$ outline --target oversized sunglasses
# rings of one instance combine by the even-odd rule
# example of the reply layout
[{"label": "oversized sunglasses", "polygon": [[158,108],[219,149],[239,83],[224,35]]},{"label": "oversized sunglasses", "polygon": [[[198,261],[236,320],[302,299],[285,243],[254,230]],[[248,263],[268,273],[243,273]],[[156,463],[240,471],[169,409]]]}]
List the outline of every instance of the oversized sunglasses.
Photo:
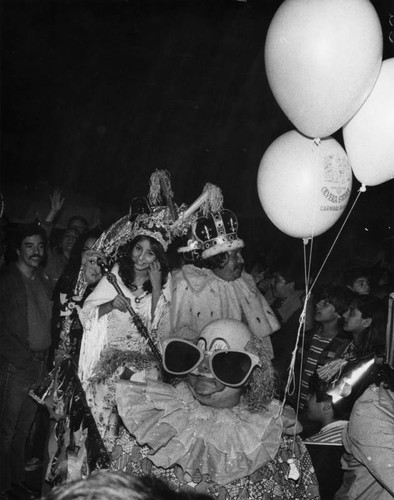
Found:
[{"label": "oversized sunglasses", "polygon": [[163,364],[166,371],[171,374],[176,375],[184,375],[189,373],[196,369],[208,354],[209,365],[211,372],[218,381],[227,386],[232,387],[240,387],[245,383],[255,366],[259,365],[259,358],[255,354],[237,350],[224,350],[208,351],[203,349],[189,341],[182,339],[165,339],[162,344],[163,350]]}]

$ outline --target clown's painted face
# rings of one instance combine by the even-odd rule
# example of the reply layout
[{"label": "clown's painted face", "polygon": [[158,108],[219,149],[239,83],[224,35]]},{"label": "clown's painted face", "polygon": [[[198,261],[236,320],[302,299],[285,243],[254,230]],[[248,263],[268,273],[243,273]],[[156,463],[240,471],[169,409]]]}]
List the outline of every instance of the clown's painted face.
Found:
[{"label": "clown's painted face", "polygon": [[[230,408],[238,404],[242,393],[242,389],[258,361],[258,357],[245,352],[245,347],[252,336],[247,326],[236,320],[216,320],[205,327],[202,331],[197,343],[198,347],[203,354],[203,358],[188,376],[188,381],[192,394],[201,404],[217,408]],[[220,351],[220,355],[214,355]],[[223,353],[230,350],[228,354]]]}]

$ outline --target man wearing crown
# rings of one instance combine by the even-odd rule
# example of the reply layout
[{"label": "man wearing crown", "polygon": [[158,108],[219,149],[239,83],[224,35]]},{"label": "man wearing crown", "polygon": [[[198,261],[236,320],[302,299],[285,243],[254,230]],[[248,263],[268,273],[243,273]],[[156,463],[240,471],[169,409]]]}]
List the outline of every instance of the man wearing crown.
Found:
[{"label": "man wearing crown", "polygon": [[197,219],[192,228],[192,238],[182,250],[183,252],[197,249],[201,257],[198,265],[186,264],[173,273],[173,286],[171,312],[171,324],[174,334],[189,339],[193,339],[194,332],[200,332],[205,325],[216,319],[237,319],[248,325],[254,334],[262,339],[267,352],[272,359],[273,354],[270,335],[280,328],[280,324],[264,297],[257,288],[253,277],[244,271],[244,261],[241,252],[245,242],[237,236],[238,222],[234,213],[226,209],[212,211],[205,216]]}]

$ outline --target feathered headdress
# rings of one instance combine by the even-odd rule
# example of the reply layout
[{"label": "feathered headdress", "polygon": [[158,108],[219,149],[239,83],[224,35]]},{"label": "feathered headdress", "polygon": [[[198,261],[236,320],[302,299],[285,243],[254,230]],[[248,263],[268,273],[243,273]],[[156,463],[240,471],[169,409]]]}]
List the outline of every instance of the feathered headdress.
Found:
[{"label": "feathered headdress", "polygon": [[[102,234],[91,249],[104,253],[108,258],[116,258],[118,248],[136,237],[141,235],[153,237],[162,245],[165,251],[176,236],[185,236],[199,217],[205,216],[209,213],[222,210],[223,198],[220,188],[210,183],[206,184],[201,195],[188,207],[184,204],[177,206],[174,201],[174,195],[171,184],[170,173],[166,170],[156,170],[151,174],[148,198],[139,197],[132,200],[129,214],[121,218]],[[191,251],[187,245],[184,250],[180,249],[177,251]],[[194,239],[191,245],[196,244]]]}]

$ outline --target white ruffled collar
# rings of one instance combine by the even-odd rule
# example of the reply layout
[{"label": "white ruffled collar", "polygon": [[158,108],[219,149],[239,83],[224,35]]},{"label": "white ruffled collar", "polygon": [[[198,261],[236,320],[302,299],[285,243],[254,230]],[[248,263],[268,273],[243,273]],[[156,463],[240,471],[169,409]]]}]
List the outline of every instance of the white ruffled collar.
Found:
[{"label": "white ruffled collar", "polygon": [[175,387],[156,380],[145,379],[141,382],[131,381],[118,381],[117,386],[117,400],[118,410],[124,424],[140,445],[148,445],[152,450],[149,457],[156,466],[168,468],[177,464],[191,474],[198,470],[203,474],[209,474],[212,479],[222,485],[251,474],[275,456],[279,446],[282,429],[282,419],[278,416],[278,402],[274,401],[266,412],[252,413],[242,404],[230,409],[216,409],[202,405],[194,399],[186,383],[182,383]]}]

